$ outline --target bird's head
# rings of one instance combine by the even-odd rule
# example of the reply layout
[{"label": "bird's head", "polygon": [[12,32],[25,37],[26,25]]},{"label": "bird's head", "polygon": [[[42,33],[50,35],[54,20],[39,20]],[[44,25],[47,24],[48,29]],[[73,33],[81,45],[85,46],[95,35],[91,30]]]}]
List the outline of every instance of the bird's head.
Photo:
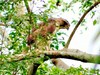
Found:
[{"label": "bird's head", "polygon": [[55,19],[56,23],[56,27],[59,27],[59,29],[67,29],[68,30],[70,26],[69,22],[66,20],[62,18],[57,18]]}]

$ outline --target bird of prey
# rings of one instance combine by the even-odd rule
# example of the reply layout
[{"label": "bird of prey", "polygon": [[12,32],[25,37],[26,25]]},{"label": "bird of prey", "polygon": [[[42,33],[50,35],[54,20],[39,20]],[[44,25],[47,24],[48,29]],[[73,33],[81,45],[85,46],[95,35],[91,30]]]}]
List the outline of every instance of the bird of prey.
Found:
[{"label": "bird of prey", "polygon": [[36,48],[40,50],[40,49],[44,50],[48,49],[49,51],[50,45],[50,41],[55,33],[60,29],[67,29],[68,30],[70,26],[69,22],[66,20],[62,18],[50,18],[46,21],[48,22],[41,22],[38,24],[38,28],[33,28],[31,33],[29,36],[28,34],[27,41],[28,46],[32,46],[30,45],[34,44]]}]

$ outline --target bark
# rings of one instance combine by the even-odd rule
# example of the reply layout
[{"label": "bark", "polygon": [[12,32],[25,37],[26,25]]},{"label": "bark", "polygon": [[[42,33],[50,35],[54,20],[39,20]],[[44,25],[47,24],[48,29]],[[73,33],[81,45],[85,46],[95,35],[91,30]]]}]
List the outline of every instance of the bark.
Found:
[{"label": "bark", "polygon": [[[62,49],[64,50],[54,51],[41,51],[41,50],[37,52],[37,50],[33,50],[33,52],[31,52],[24,54],[9,55],[6,55],[0,56],[0,65],[5,64],[3,63],[17,62],[23,60],[27,60],[33,58],[34,58],[34,63],[39,61],[37,60],[42,57],[39,56],[44,55],[44,61],[49,59],[52,58],[50,59],[55,58],[67,58],[77,60],[84,62],[96,63],[100,64],[100,58],[99,60],[100,56],[100,55],[97,55],[89,54],[85,52],[80,51],[76,49]],[[99,62],[96,61],[98,58]]]},{"label": "bark", "polygon": [[32,63],[29,68],[28,71],[28,75],[36,75],[37,70],[40,64],[36,63]]},{"label": "bark", "polygon": [[59,58],[60,59],[51,59],[53,64],[57,67],[63,69],[64,70],[69,69],[69,66],[65,63]]}]

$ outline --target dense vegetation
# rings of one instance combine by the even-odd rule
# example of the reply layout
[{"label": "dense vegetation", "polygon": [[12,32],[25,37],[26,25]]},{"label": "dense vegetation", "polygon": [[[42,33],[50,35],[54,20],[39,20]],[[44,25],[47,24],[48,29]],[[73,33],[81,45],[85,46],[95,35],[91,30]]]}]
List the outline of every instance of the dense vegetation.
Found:
[{"label": "dense vegetation", "polygon": [[[95,69],[85,69],[81,67],[81,66],[77,68],[71,67],[69,69],[65,70],[63,70],[55,66],[50,66],[47,64],[43,64],[45,60],[47,60],[52,58],[54,57],[49,56],[45,56],[46,53],[42,54],[38,54],[38,52],[35,52],[35,47],[36,46],[32,45],[31,50],[27,45],[27,36],[30,34],[33,27],[38,28],[38,23],[41,21],[47,23],[48,18],[53,17],[54,17],[53,14],[55,11],[59,11],[62,12],[62,13],[71,11],[75,12],[74,5],[78,3],[80,4],[79,9],[80,13],[79,11],[78,16],[84,15],[83,16],[83,17],[77,19],[81,19],[79,21],[74,18],[72,19],[70,23],[74,26],[77,25],[76,30],[74,28],[72,35],[71,34],[68,40],[66,45],[66,43],[64,40],[60,40],[60,42],[57,37],[63,35],[67,35],[66,33],[62,32],[58,32],[54,35],[53,36],[52,44],[50,45],[54,50],[55,51],[59,50],[59,45],[61,44],[63,47],[68,48],[69,45],[72,38],[74,34],[81,22],[81,26],[85,26],[84,27],[86,31],[87,27],[85,27],[86,18],[85,20],[84,18],[90,10],[91,11],[89,15],[91,16],[91,18],[95,15],[96,11],[92,10],[95,7],[99,8],[100,1],[98,0],[73,0],[68,3],[66,1],[62,0],[31,0],[0,0],[0,75],[31,75],[31,69],[30,67],[35,64],[39,64],[40,65],[38,68],[36,75],[92,75],[94,74],[99,75],[100,73],[100,71]],[[96,25],[98,21],[96,19],[93,21],[93,25]],[[39,39],[42,43],[43,40],[40,36]],[[37,4],[39,1],[41,5],[39,6],[37,6]],[[34,8],[37,7],[37,9]],[[40,46],[43,47],[45,46]],[[56,54],[55,55],[56,57]],[[39,55],[41,56],[38,56]],[[63,55],[62,56],[63,58]],[[21,56],[23,57],[20,57]],[[34,71],[34,68],[33,69]]]}]

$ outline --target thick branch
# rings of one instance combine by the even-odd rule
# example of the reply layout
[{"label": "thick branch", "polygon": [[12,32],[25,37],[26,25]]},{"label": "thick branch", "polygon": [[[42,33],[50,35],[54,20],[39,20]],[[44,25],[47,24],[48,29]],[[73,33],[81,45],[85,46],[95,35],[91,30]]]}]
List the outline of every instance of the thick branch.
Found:
[{"label": "thick branch", "polygon": [[[100,63],[100,59],[99,60],[100,56],[98,55],[94,55],[83,52],[79,51],[80,50],[72,49],[73,50],[69,49],[65,49],[64,51],[51,51],[53,52],[49,51],[51,52],[46,52],[46,55],[50,57],[51,58],[67,58],[77,60],[84,62],[96,63]],[[96,62],[97,58],[99,61],[99,62]],[[66,52],[66,50],[70,50],[69,51]]]},{"label": "thick branch", "polygon": [[37,63],[32,63],[29,68],[28,71],[28,75],[36,75],[37,70],[38,68],[41,64],[40,65],[37,61]]},{"label": "thick branch", "polygon": [[67,44],[66,42],[65,48],[68,48],[72,38],[80,24],[88,13],[95,7],[100,3],[100,1],[95,3],[82,15],[82,17],[81,18],[76,25],[71,34],[69,38],[68,39]]},{"label": "thick branch", "polygon": [[[39,56],[44,55],[44,61],[49,59],[50,58],[66,58],[78,60],[84,62],[99,63],[100,65],[100,61],[98,62],[96,62],[97,58],[99,58],[100,58],[100,55],[94,55],[79,51],[80,50],[72,49],[64,49],[63,51],[59,50],[60,51],[38,51],[37,53],[37,50],[35,50],[32,52],[30,52],[26,54],[20,54],[12,55],[8,56],[6,55],[2,56],[4,57],[0,56],[0,64],[4,64],[6,61],[6,63],[15,62],[23,60],[25,60],[29,59],[33,57],[34,60],[37,60],[37,58],[42,58]],[[100,59],[97,59],[99,60],[100,60]]]}]

